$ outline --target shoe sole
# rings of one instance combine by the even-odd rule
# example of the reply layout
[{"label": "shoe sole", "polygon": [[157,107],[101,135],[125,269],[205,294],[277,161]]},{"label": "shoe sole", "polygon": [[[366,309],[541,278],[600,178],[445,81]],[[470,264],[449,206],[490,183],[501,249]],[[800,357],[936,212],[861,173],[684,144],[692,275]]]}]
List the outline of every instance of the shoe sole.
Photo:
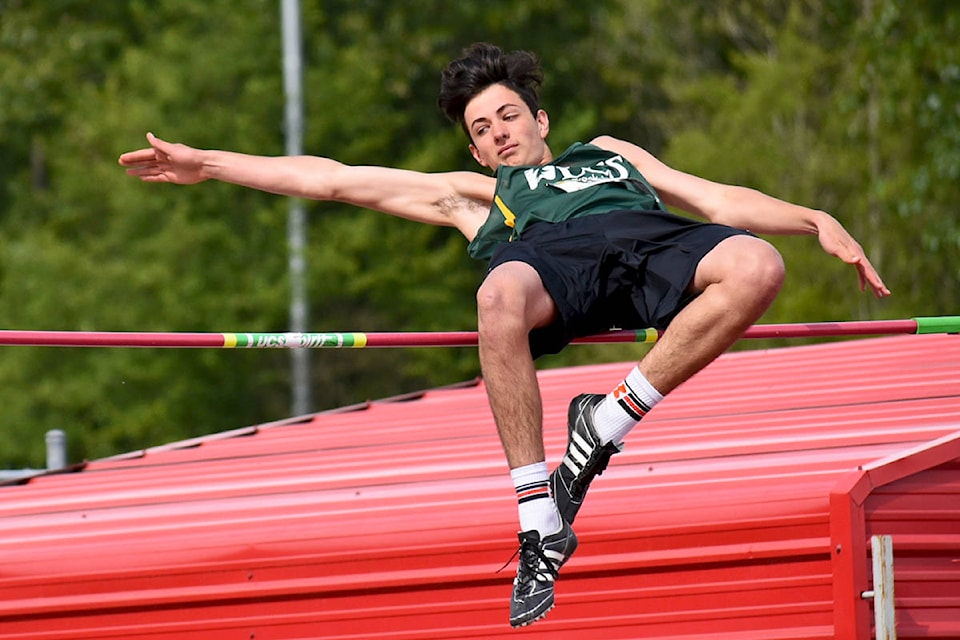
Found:
[{"label": "shoe sole", "polygon": [[510,623],[513,628],[522,628],[530,625],[546,617],[549,612],[555,607],[555,603],[552,603],[548,608],[535,617],[524,622],[516,623],[512,619]]}]

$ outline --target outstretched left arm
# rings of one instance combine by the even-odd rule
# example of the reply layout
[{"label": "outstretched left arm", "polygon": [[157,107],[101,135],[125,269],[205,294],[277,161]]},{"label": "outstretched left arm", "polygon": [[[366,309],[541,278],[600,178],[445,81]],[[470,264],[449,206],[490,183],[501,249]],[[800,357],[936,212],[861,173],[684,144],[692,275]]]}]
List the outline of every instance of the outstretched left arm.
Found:
[{"label": "outstretched left arm", "polygon": [[780,200],[753,189],[714,182],[671,168],[637,145],[607,136],[602,136],[592,141],[596,145],[623,156],[637,168],[657,191],[667,205],[716,223],[749,230],[758,234],[787,235],[813,234],[817,235],[822,248],[829,254],[856,268],[861,291],[869,287],[877,297],[889,296],[890,292],[870,262],[861,246],[834,217],[827,213]]}]

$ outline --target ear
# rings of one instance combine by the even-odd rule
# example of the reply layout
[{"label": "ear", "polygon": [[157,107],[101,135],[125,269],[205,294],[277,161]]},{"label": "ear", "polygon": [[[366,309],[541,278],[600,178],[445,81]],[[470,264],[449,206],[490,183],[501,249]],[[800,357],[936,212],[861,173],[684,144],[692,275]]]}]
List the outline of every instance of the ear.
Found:
[{"label": "ear", "polygon": [[489,166],[482,158],[476,146],[471,143],[468,147],[471,154],[477,163],[484,167],[490,168]]},{"label": "ear", "polygon": [[548,114],[543,109],[539,109],[536,115],[536,119],[540,136],[544,141],[547,137],[550,129]]}]

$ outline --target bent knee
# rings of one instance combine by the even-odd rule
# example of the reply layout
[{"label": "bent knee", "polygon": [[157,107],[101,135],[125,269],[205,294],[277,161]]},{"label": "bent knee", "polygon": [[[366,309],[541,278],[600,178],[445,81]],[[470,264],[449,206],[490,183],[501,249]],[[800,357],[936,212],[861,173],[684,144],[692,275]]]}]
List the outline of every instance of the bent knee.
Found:
[{"label": "bent knee", "polygon": [[741,257],[741,272],[745,285],[753,286],[759,289],[779,291],[784,281],[785,275],[785,265],[781,255],[770,243],[760,239],[760,244],[752,251]]},{"label": "bent knee", "polygon": [[739,289],[776,294],[782,286],[785,276],[785,266],[782,257],[775,247],[765,240],[752,236],[732,236],[720,243],[701,260],[696,272],[694,286],[701,291],[711,284],[725,283],[734,285]]},{"label": "bent knee", "polygon": [[522,313],[524,303],[522,293],[508,282],[488,278],[479,287],[476,298],[478,314],[481,318],[499,315],[516,315]]},{"label": "bent knee", "polygon": [[506,263],[493,270],[482,283],[477,292],[478,319],[481,331],[488,330],[493,327],[521,329],[527,331],[535,327],[544,325],[553,319],[555,312],[553,302],[543,285],[537,272],[524,263]]}]

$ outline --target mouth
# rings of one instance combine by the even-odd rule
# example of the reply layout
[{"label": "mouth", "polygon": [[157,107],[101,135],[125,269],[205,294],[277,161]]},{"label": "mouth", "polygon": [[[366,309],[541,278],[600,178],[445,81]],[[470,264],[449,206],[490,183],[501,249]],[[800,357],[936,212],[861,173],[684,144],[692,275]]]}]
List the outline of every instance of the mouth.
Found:
[{"label": "mouth", "polygon": [[499,157],[503,158],[512,153],[516,149],[518,145],[515,143],[509,144],[499,149],[497,153]]}]

